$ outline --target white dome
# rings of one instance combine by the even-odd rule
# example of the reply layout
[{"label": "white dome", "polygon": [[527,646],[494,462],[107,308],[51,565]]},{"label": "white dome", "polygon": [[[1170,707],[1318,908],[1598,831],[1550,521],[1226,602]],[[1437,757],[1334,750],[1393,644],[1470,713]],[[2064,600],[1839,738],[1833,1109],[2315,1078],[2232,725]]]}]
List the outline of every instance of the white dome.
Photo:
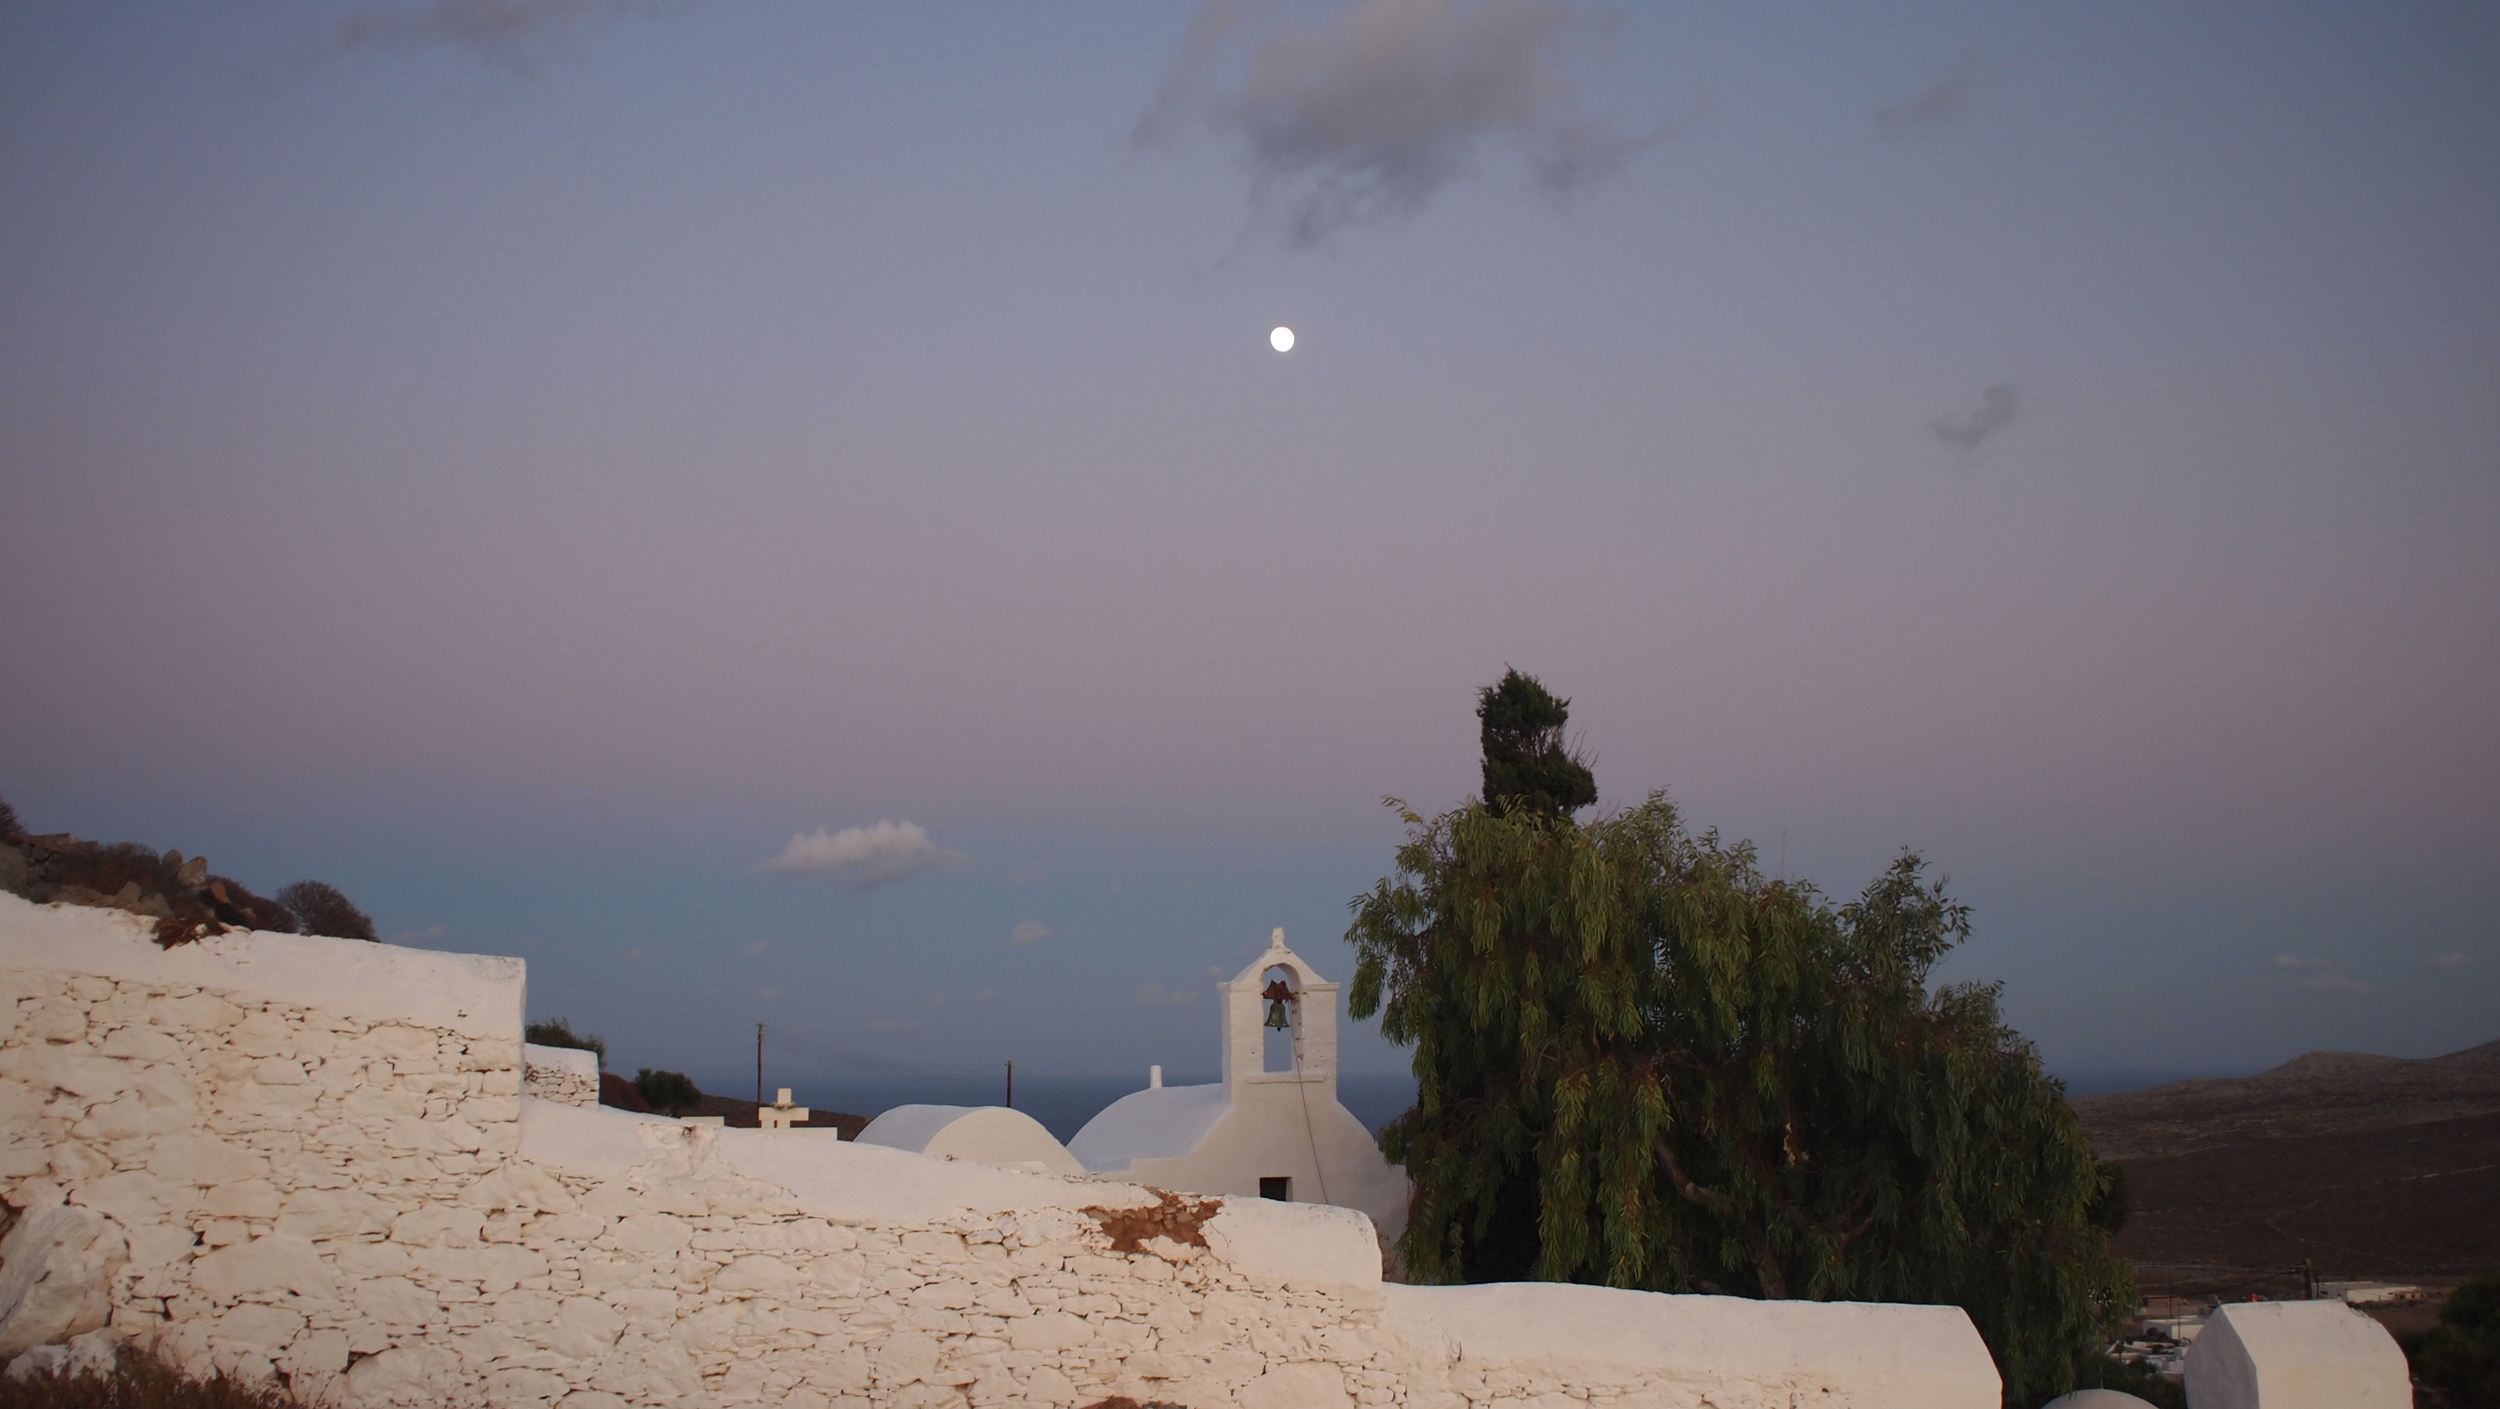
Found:
[{"label": "white dome", "polygon": [[856,1142],[902,1149],[934,1157],[962,1159],[1015,1171],[1081,1176],[1087,1171],[1037,1120],[1013,1108],[928,1105],[904,1105],[885,1111],[860,1132]]}]

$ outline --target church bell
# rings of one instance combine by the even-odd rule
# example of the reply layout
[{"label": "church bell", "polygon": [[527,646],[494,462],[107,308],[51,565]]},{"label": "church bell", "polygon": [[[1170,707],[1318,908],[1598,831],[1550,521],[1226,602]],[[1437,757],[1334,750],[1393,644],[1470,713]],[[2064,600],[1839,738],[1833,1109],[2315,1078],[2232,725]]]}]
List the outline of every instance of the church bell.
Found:
[{"label": "church bell", "polygon": [[1290,1027],[1291,1021],[1287,1006],[1294,996],[1291,990],[1282,979],[1272,980],[1261,996],[1268,1000],[1268,1011],[1264,1024],[1266,1028],[1282,1030]]}]

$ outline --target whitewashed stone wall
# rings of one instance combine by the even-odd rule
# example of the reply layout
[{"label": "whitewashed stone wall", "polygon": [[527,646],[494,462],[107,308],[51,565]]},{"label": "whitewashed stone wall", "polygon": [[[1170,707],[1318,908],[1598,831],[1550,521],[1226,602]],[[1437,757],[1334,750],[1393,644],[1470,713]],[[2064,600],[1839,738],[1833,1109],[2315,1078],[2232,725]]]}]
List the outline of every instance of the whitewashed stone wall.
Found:
[{"label": "whitewashed stone wall", "polygon": [[[974,1409],[1010,1404],[1081,1405],[1119,1394],[1204,1408],[1368,1405],[1915,1406],[1995,1406],[1997,1379],[1968,1321],[1950,1308],[1763,1304],[1561,1287],[1384,1287],[1368,1222],[1347,1210],[1249,1200],[1183,1201],[1130,1185],[1011,1172],[793,1132],[721,1130],[524,1096],[519,963],[285,936],[237,935],[163,952],[118,912],[34,906],[0,895],[0,1190],[28,1230],[73,1229],[115,1336],[154,1345],[193,1371],[285,1380],[302,1399],[345,1404],[762,1405],[796,1409]],[[49,1339],[87,1329],[68,1273],[44,1305]],[[1137,1209],[1183,1215],[1138,1242]]]},{"label": "whitewashed stone wall", "polygon": [[571,1105],[589,1106],[598,1104],[600,1087],[599,1057],[593,1051],[523,1043],[523,1095]]}]

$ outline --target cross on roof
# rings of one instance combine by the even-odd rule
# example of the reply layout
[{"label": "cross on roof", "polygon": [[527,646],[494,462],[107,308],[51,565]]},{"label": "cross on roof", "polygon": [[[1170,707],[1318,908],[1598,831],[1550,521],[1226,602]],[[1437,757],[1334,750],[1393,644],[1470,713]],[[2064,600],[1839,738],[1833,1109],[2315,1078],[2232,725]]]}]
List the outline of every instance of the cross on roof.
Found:
[{"label": "cross on roof", "polygon": [[783,1129],[809,1118],[809,1108],[792,1105],[792,1092],[790,1088],[778,1088],[776,1103],[758,1108],[759,1125],[765,1129]]}]

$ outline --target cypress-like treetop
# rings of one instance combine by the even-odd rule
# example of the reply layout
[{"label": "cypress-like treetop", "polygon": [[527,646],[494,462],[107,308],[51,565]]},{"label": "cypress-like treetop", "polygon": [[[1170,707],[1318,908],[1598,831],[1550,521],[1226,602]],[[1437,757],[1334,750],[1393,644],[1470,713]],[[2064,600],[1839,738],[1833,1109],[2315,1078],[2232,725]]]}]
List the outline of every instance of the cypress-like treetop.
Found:
[{"label": "cypress-like treetop", "polygon": [[1564,734],[1570,701],[1551,694],[1534,678],[1511,668],[1497,684],[1479,690],[1484,803],[1497,813],[1526,812],[1560,818],[1596,802],[1598,796],[1591,769],[1568,749]]}]

